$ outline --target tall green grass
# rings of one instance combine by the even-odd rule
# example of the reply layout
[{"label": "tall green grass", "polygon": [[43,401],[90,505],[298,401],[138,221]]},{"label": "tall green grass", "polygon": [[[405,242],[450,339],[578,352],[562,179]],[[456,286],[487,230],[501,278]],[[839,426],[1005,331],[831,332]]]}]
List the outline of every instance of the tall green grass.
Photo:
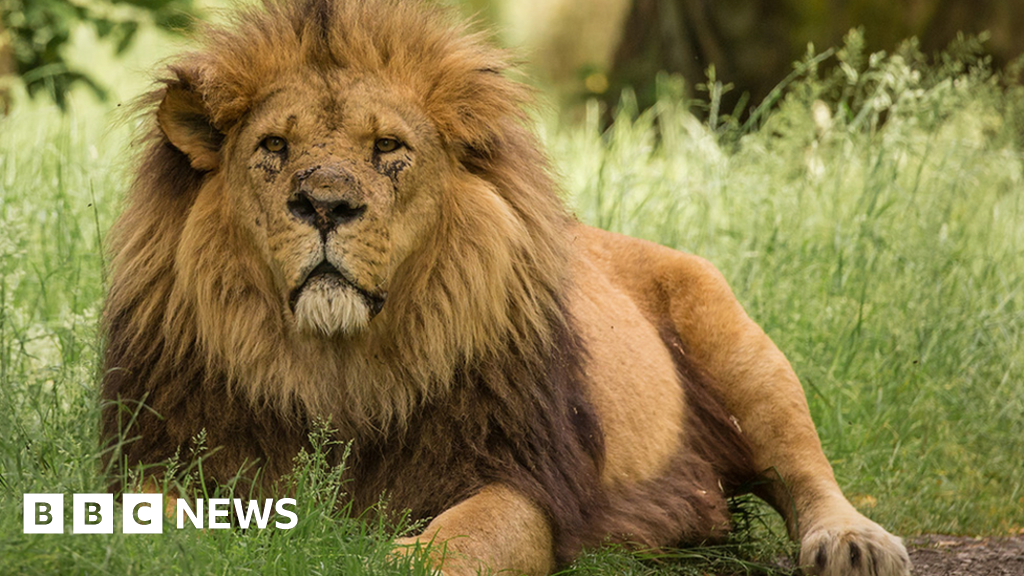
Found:
[{"label": "tall green grass", "polygon": [[[1021,87],[992,75],[968,47],[929,67],[911,47],[892,56],[865,56],[855,38],[829,59],[809,55],[771,105],[747,120],[714,110],[701,122],[670,81],[658,106],[641,114],[626,105],[607,131],[593,107],[582,125],[546,125],[542,130],[570,201],[583,221],[703,255],[719,265],[748,311],[787,354],[805,385],[816,423],[841,485],[863,512],[899,533],[1002,534],[1024,529],[1024,97]],[[112,124],[109,107],[82,102],[65,118],[43,105],[22,106],[0,122],[0,511],[0,573],[394,573],[423,572],[422,561],[386,559],[394,528],[345,518],[330,507],[337,479],[315,459],[301,467],[304,524],[292,532],[169,531],[163,536],[35,536],[21,534],[22,493],[102,491],[97,461],[98,316],[104,293],[103,238],[118,209],[131,164],[130,125]],[[668,574],[720,570],[765,572],[750,563],[789,550],[770,537],[767,549],[747,537],[772,530],[757,527],[724,548],[659,555],[632,555],[610,551],[588,553],[572,571],[579,574]],[[756,525],[762,520],[759,509],[744,506]]]}]

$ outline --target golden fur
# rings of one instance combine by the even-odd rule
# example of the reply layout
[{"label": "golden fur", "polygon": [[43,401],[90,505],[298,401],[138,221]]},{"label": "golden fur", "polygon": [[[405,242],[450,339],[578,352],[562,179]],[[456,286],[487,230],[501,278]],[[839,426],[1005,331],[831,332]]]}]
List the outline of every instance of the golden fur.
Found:
[{"label": "golden fur", "polygon": [[719,537],[729,528],[725,498],[770,469],[782,480],[759,491],[785,516],[811,573],[903,575],[910,568],[900,541],[853,510],[839,491],[818,441],[799,383],[782,354],[745,314],[716,270],[701,259],[579,225],[564,210],[535,139],[523,125],[527,90],[506,75],[509,59],[444,11],[410,0],[267,0],[262,7],[241,10],[228,25],[204,30],[202,48],[177,60],[142,109],[152,122],[125,211],[115,226],[111,286],[104,319],[107,339],[103,432],[115,468],[158,464],[189,449],[201,431],[218,451],[204,461],[206,480],[223,483],[239,473],[265,490],[276,490],[317,419],[328,419],[341,440],[352,441],[350,500],[363,509],[387,491],[394,507],[431,521],[423,535],[400,544],[449,539],[451,555],[436,560],[446,574],[470,574],[483,567],[540,575],[570,561],[580,548],[612,539],[652,547]]}]

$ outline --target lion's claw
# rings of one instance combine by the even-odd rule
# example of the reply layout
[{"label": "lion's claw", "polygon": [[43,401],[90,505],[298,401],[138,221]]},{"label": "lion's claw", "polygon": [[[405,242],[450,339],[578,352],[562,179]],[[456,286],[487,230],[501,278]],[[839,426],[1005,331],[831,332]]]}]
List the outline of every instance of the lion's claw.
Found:
[{"label": "lion's claw", "polygon": [[876,524],[865,519],[863,524],[828,527],[812,531],[804,538],[801,546],[800,563],[805,574],[820,576],[910,576],[911,562],[901,539],[889,533]]}]

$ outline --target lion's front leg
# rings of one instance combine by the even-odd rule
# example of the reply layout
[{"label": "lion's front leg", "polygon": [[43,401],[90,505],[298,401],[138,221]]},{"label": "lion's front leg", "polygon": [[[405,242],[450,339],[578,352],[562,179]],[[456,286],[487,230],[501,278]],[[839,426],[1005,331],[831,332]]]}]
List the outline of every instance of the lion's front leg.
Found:
[{"label": "lion's front leg", "polygon": [[473,576],[477,574],[544,575],[551,573],[555,566],[551,528],[544,514],[536,504],[520,493],[503,485],[489,485],[475,495],[437,516],[418,537],[400,539],[396,544],[400,549],[430,544],[437,567],[443,576]]},{"label": "lion's front leg", "polygon": [[801,542],[801,562],[807,574],[901,576],[910,574],[910,562],[902,541],[856,511],[842,494],[820,444],[802,388],[788,361],[763,331],[745,313],[718,271],[699,258],[683,256],[671,264],[668,311],[690,357],[711,375],[710,385],[733,415],[753,450],[756,467],[776,481],[760,493],[785,516],[791,536]]}]

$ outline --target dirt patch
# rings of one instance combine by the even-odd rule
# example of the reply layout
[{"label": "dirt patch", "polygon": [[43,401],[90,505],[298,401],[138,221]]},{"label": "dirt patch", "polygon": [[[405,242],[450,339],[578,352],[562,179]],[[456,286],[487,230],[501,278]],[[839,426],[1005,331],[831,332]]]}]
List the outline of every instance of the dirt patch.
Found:
[{"label": "dirt patch", "polygon": [[[980,538],[940,535],[925,535],[906,537],[904,541],[913,564],[912,576],[1024,576],[1024,534],[1013,537]],[[790,576],[799,576],[800,572],[796,568],[792,557],[779,557],[771,564],[772,568]]]},{"label": "dirt patch", "polygon": [[914,568],[913,575],[918,576],[1024,576],[1024,536],[1008,538],[979,538],[933,535],[906,538],[906,542]]}]

